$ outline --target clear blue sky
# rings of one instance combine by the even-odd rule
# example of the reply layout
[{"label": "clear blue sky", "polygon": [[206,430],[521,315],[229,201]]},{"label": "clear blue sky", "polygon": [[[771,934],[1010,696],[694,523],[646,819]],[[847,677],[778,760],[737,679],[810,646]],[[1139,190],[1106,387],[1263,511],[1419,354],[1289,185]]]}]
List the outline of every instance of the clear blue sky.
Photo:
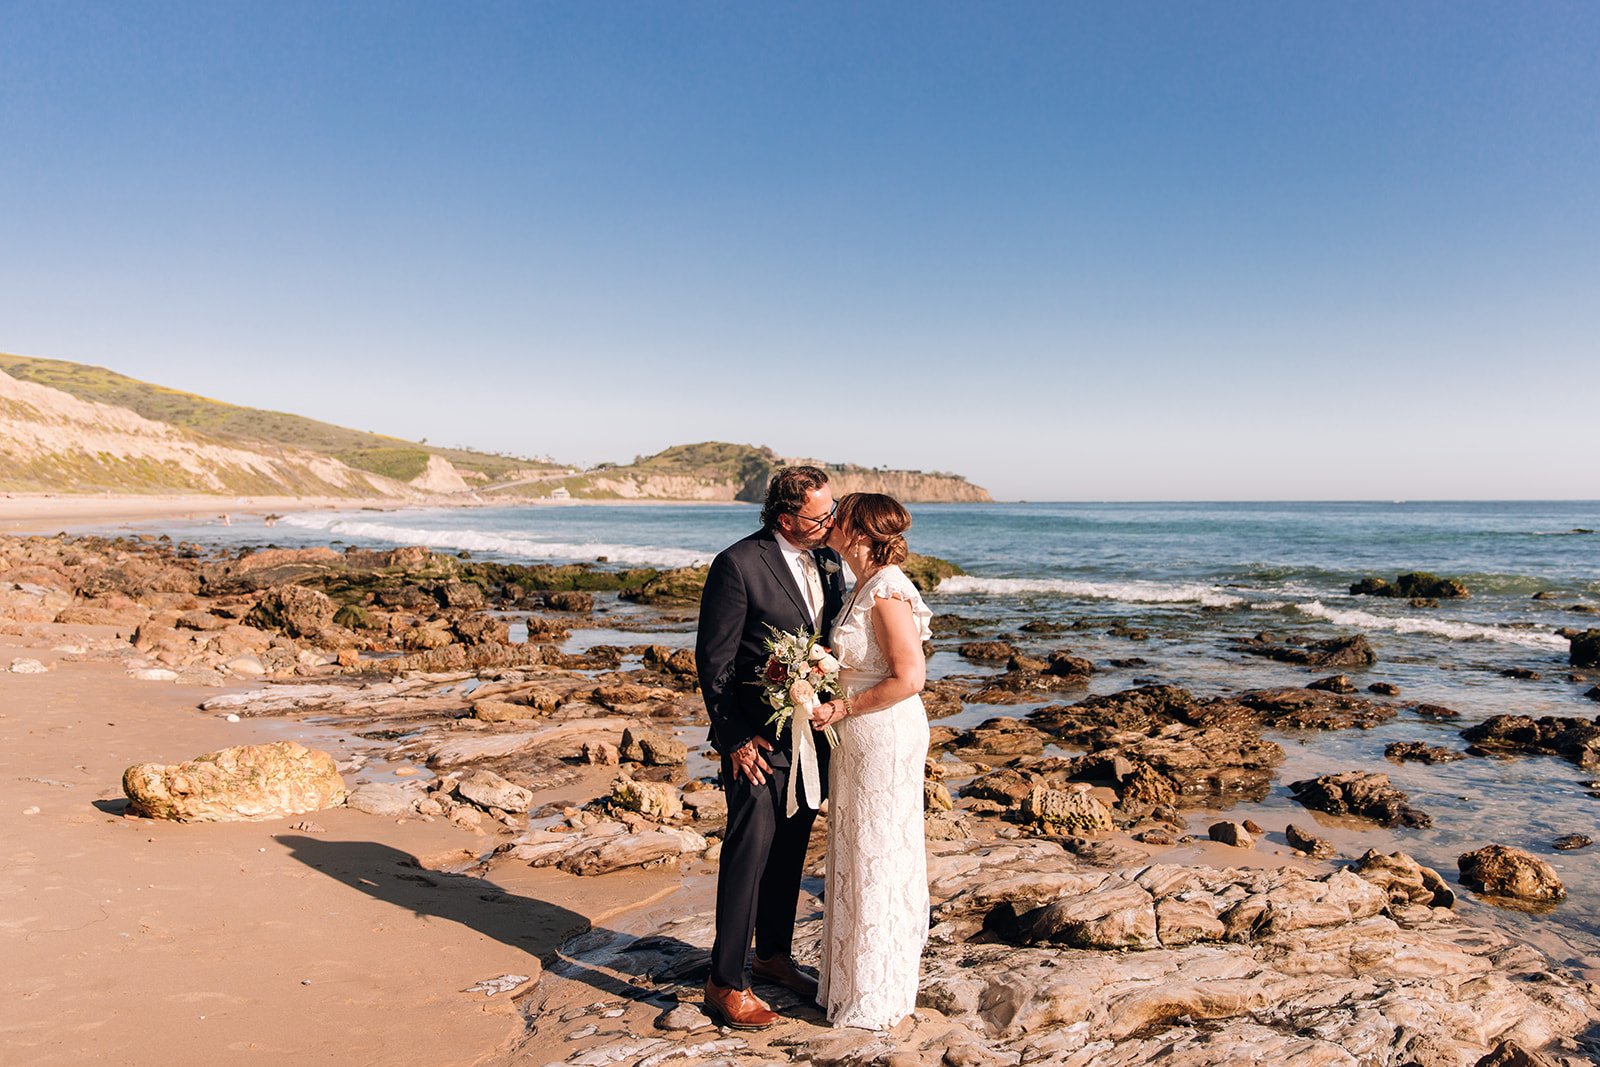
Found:
[{"label": "clear blue sky", "polygon": [[620,459],[703,438],[765,443],[786,454],[964,473],[1006,499],[1600,497],[1600,4],[1582,3],[470,3],[0,3],[0,350],[87,362],[214,397],[413,438],[583,462]]}]

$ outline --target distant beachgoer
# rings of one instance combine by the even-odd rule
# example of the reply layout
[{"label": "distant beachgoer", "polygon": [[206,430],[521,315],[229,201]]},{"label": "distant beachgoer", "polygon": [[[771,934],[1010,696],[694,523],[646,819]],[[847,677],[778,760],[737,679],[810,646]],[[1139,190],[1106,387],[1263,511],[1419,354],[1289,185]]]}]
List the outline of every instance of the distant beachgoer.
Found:
[{"label": "distant beachgoer", "polygon": [[232,524],[230,515],[226,513],[222,513],[218,517],[222,524],[230,527]]}]

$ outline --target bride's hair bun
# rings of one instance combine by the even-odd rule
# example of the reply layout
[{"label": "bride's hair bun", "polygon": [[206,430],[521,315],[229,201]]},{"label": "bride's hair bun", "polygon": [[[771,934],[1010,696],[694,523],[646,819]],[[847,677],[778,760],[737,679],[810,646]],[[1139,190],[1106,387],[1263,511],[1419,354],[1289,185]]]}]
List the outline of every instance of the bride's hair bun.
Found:
[{"label": "bride's hair bun", "polygon": [[875,543],[873,549],[873,556],[874,562],[881,566],[900,564],[905,561],[909,553],[907,543],[904,537],[897,534],[881,542]]},{"label": "bride's hair bun", "polygon": [[848,533],[865,537],[870,544],[869,560],[876,566],[899,564],[907,558],[909,551],[903,534],[911,525],[911,514],[897,501],[888,495],[873,493],[851,493],[838,500],[835,522]]}]

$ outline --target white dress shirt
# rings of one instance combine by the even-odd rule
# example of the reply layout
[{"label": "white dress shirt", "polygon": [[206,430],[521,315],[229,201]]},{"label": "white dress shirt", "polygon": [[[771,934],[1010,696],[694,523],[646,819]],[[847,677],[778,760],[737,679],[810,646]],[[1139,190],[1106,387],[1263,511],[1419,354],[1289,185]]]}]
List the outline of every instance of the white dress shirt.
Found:
[{"label": "white dress shirt", "polygon": [[[798,548],[788,541],[781,532],[774,530],[774,535],[808,610],[811,625],[815,627],[819,624],[822,612],[821,593],[821,573],[809,551]],[[814,569],[819,580],[815,592],[805,572],[808,565]]]}]

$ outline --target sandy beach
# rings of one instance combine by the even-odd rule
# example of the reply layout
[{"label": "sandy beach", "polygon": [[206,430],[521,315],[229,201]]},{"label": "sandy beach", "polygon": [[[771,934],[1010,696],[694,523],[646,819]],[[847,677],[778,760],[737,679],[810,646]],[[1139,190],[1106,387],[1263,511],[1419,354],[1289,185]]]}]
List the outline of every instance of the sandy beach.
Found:
[{"label": "sandy beach", "polygon": [[201,495],[65,495],[9,493],[0,496],[0,533],[42,533],[123,523],[143,523],[177,519],[216,519],[225,514],[234,520],[259,521],[263,516],[302,511],[369,508],[387,510],[403,505],[392,499],[365,500],[329,497],[236,497]]},{"label": "sandy beach", "polygon": [[[498,872],[496,881],[442,873],[475,862],[481,842],[448,822],[382,819],[344,808],[274,821],[186,825],[126,816],[120,775],[133,761],[181,759],[235,745],[281,740],[287,732],[337,750],[336,734],[270,720],[227,721],[195,710],[215,689],[131,680],[118,662],[71,662],[53,647],[111,638],[104,628],[32,626],[27,637],[0,637],[0,663],[35,658],[53,669],[38,675],[4,675],[5,709],[0,715],[0,794],[7,817],[0,835],[9,870],[4,892],[7,1010],[0,1034],[5,1062],[43,1065],[112,1062],[131,1064],[276,1063],[292,1053],[318,1062],[467,1064],[504,1061],[524,1031],[510,998],[461,991],[504,974],[539,975],[539,962],[575,933],[648,905],[679,888],[682,875],[670,869],[596,881],[527,867]],[[571,791],[575,799],[610,780],[604,772]]]},{"label": "sandy beach", "polygon": [[219,520],[224,515],[237,524],[258,524],[267,515],[314,511],[389,511],[413,506],[473,508],[492,505],[549,508],[584,506],[632,506],[677,507],[724,506],[736,501],[582,500],[538,498],[486,499],[470,496],[432,497],[414,502],[385,498],[364,499],[331,497],[235,497],[204,495],[154,495],[122,494],[73,495],[0,493],[0,533],[38,534],[98,528],[122,524],[156,525],[164,520]]},{"label": "sandy beach", "polygon": [[[700,1012],[720,828],[700,709],[680,641],[693,607],[681,601],[490,591],[490,606],[513,594],[533,642],[514,641],[463,579],[490,571],[418,550],[340,555],[321,549],[263,552],[241,559],[189,559],[153,542],[11,538],[0,594],[0,797],[4,808],[6,1013],[0,1037],[5,1062],[167,1064],[312,1062],[482,1064],[834,1063],[845,1064],[1230,1062],[1397,1063],[1424,1041],[1436,1064],[1475,1064],[1507,1040],[1567,1064],[1586,1062],[1585,1035],[1600,1009],[1592,974],[1569,973],[1495,929],[1464,923],[1404,864],[1354,874],[1283,844],[1283,825],[1256,827],[1246,848],[1183,832],[1189,817],[1136,801],[1132,784],[1069,784],[1084,768],[1027,755],[1029,725],[1008,718],[965,733],[935,726],[946,759],[929,770],[952,811],[930,801],[929,850],[935,909],[919,1011],[887,1036],[829,1030],[816,1007],[764,988],[786,1019],[760,1035],[717,1030]],[[120,787],[127,766],[291,739],[333,756],[346,787],[404,801],[387,815],[351,804],[260,821],[182,823],[136,815]],[[261,610],[287,583],[343,589],[367,603],[361,631],[283,616],[274,635]],[[820,923],[822,819],[801,900],[797,954],[814,964]],[[1030,823],[1003,790],[1059,783],[1072,828]],[[483,771],[526,795],[520,811],[467,800],[463,777]],[[638,645],[559,652],[566,633],[593,624],[637,632]],[[1335,854],[1361,855],[1359,819],[1306,816]],[[1079,916],[1064,927],[1008,928],[1068,887]],[[627,755],[627,732],[654,738],[667,757]],[[619,774],[665,808],[620,802]],[[1241,733],[1215,759],[1246,759],[1255,744]],[[1144,754],[1181,780],[1183,763]]]}]

